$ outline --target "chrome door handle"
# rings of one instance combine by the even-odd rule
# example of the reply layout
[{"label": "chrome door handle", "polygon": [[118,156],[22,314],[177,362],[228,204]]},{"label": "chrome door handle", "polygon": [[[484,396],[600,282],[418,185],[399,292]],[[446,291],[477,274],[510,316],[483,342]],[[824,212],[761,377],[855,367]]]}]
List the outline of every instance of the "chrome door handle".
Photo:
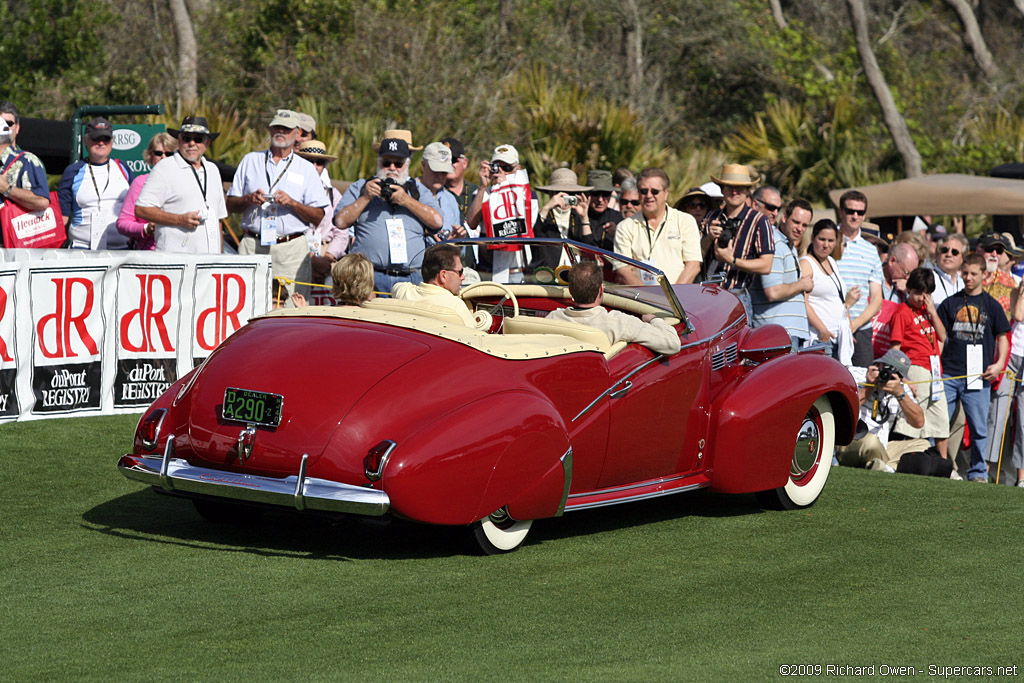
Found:
[{"label": "chrome door handle", "polygon": [[622,388],[612,392],[609,395],[610,398],[618,398],[623,396],[632,388],[633,384],[631,381],[626,381],[622,387]]}]

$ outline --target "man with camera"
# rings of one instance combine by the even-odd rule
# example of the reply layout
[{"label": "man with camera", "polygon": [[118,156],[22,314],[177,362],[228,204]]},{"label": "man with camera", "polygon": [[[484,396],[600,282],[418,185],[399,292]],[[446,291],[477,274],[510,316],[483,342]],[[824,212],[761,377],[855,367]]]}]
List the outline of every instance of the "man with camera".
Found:
[{"label": "man with camera", "polygon": [[750,289],[759,285],[758,276],[771,273],[774,251],[771,221],[763,214],[746,205],[749,190],[757,181],[747,166],[740,164],[724,164],[720,177],[711,176],[711,180],[721,186],[725,205],[720,209],[710,212],[705,218],[705,245],[713,245],[713,258],[725,266],[725,287],[738,296],[744,305],[748,318],[752,317]]},{"label": "man with camera", "polygon": [[[662,168],[646,168],[637,176],[637,185],[641,200],[641,211],[621,221],[615,229],[614,251],[662,270],[672,284],[692,284],[700,271],[701,259],[699,230],[693,216],[667,206],[670,180]],[[627,285],[655,285],[646,271],[640,271],[616,261],[613,266],[622,282]]]},{"label": "man with camera", "polygon": [[422,155],[420,183],[427,188],[436,201],[442,216],[443,228],[433,236],[437,241],[464,236],[466,231],[462,228],[461,212],[456,196],[446,188],[447,175],[454,171],[453,153],[449,146],[441,142],[433,142],[426,146]]},{"label": "man with camera", "polygon": [[438,202],[429,188],[409,176],[411,152],[411,134],[408,130],[387,130],[379,145],[377,171],[374,177],[357,181],[350,185],[339,203],[334,219],[337,228],[351,228],[354,238],[350,253],[363,253],[373,265],[376,291],[389,292],[397,282],[421,283],[420,269],[427,240],[443,227],[443,217]]},{"label": "man with camera", "polygon": [[[901,437],[891,432],[894,424],[901,415],[909,426],[919,430],[924,424],[924,413],[913,391],[905,381],[910,371],[911,361],[901,350],[891,349],[867,368],[857,367],[849,368],[857,382],[860,401],[860,417],[856,437],[849,445],[837,447],[836,456],[841,465],[894,472],[903,454],[926,451],[930,445],[927,440]],[[926,391],[928,387],[920,387],[918,391]]]},{"label": "man with camera", "polygon": [[271,140],[269,149],[246,154],[241,160],[226,198],[228,211],[242,213],[241,226],[245,234],[239,244],[239,254],[271,254],[273,274],[284,279],[287,305],[291,306],[290,294],[298,291],[308,297],[309,287],[296,282],[309,283],[312,277],[309,248],[305,235],[309,225],[319,224],[323,217],[325,208],[330,204],[318,171],[312,163],[295,153],[294,145],[299,129],[299,117],[294,111],[278,110],[269,125]]},{"label": "man with camera", "polygon": [[219,221],[228,215],[223,187],[218,167],[203,157],[210,143],[219,133],[210,132],[206,117],[185,116],[179,130],[168,129],[168,133],[179,141],[178,151],[155,165],[136,201],[135,216],[151,225],[157,251],[177,253],[221,253],[223,240]]}]

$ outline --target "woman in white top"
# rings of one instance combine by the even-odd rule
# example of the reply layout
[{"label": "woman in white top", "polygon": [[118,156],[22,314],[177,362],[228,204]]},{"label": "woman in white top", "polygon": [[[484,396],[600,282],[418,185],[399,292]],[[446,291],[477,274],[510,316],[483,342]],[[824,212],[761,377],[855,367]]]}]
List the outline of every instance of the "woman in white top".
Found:
[{"label": "woman in white top", "polygon": [[832,220],[824,219],[816,222],[811,231],[811,241],[807,254],[801,258],[802,274],[812,274],[814,286],[806,295],[808,321],[812,330],[816,332],[817,340],[828,344],[827,353],[842,361],[840,350],[852,353],[852,339],[848,307],[860,297],[859,288],[855,287],[848,292],[845,284],[840,275],[833,254],[835,250],[841,259],[842,242],[838,238],[837,225]]}]

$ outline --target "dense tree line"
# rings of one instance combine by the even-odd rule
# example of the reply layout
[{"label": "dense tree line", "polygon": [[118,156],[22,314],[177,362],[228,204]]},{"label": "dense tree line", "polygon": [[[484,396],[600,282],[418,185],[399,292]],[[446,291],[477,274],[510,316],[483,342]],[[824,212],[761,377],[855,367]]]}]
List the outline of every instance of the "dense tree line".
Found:
[{"label": "dense tree line", "polygon": [[[987,172],[992,165],[1021,159],[1024,135],[1020,70],[1024,19],[1019,0],[753,0],[486,0],[405,2],[397,0],[265,0],[243,4],[214,0],[89,0],[24,0],[0,5],[5,30],[0,43],[5,65],[5,95],[30,116],[65,118],[79,105],[169,102],[186,106],[195,92],[205,104],[247,126],[264,122],[275,107],[311,98],[334,128],[342,152],[392,124],[413,129],[419,141],[453,133],[480,155],[501,140],[518,144],[536,166],[564,162],[576,166],[663,163],[672,167],[679,184],[693,182],[726,157],[749,161],[787,189],[821,198],[826,187],[903,176],[910,168],[866,75],[864,49],[855,42],[853,6],[864,9],[864,37],[925,172]],[[365,172],[362,158],[336,169],[353,176]]]}]

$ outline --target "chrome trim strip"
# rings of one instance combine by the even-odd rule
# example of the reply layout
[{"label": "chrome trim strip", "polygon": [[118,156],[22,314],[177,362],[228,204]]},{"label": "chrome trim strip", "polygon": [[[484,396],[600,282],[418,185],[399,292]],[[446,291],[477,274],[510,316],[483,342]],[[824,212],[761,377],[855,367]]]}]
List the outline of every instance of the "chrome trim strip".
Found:
[{"label": "chrome trim strip", "polygon": [[789,350],[792,348],[792,344],[785,344],[787,345],[772,347],[764,347],[744,349],[744,355],[751,353],[778,352],[778,351]]},{"label": "chrome trim strip", "polygon": [[296,509],[301,511],[305,510],[304,493],[304,488],[306,480],[306,469],[309,456],[307,452],[302,457],[294,491],[294,504]]},{"label": "chrome trim strip", "polygon": [[598,501],[591,503],[581,504],[567,507],[567,511],[575,511],[620,504],[655,498],[708,487],[711,482],[702,482],[668,490],[662,490],[604,501]]},{"label": "chrome trim strip", "polygon": [[[148,450],[152,450],[157,446],[162,428],[162,424],[167,415],[168,411],[167,409],[160,409],[152,414],[159,412],[160,414],[154,432],[154,438],[151,442],[141,438],[142,445]],[[151,417],[151,415],[144,415],[140,424]]]},{"label": "chrome trim strip", "polygon": [[797,354],[808,353],[812,353],[822,351],[826,349],[827,344],[823,342],[816,342],[816,343],[797,349]]},{"label": "chrome trim strip", "polygon": [[374,471],[369,471],[364,467],[364,474],[369,481],[377,481],[381,478],[384,469],[391,454],[398,444],[394,440],[386,439],[377,444],[371,451],[381,444],[388,444],[383,455],[382,455],[378,469]]},{"label": "chrome trim strip", "polygon": [[684,350],[704,343],[709,343],[728,332],[734,327],[745,321],[745,317],[739,317],[731,324],[714,335],[709,337],[682,345],[680,350]]},{"label": "chrome trim strip", "polygon": [[560,459],[563,467],[564,481],[563,492],[560,503],[555,514],[556,518],[564,514],[565,508],[569,495],[572,480],[573,460],[572,450],[571,446]]},{"label": "chrome trim strip", "polygon": [[570,495],[569,498],[577,498],[612,493],[661,484],[669,483],[696,476],[692,474],[687,474],[636,483],[622,486],[579,493]]},{"label": "chrome trim strip", "polygon": [[653,363],[666,358],[663,354],[659,354],[651,359],[643,363],[619,379],[597,397],[570,421],[575,422],[593,408],[605,397],[613,393],[616,387],[629,379],[633,376]]},{"label": "chrome trim strip", "polygon": [[278,478],[241,474],[192,466],[184,459],[125,455],[118,464],[118,468],[126,478],[174,491],[207,495],[228,499],[276,505],[292,508],[296,507],[296,495],[302,485],[302,503],[304,509],[347,513],[379,517],[385,515],[390,507],[389,497],[384,491],[311,477],[297,476]]}]

